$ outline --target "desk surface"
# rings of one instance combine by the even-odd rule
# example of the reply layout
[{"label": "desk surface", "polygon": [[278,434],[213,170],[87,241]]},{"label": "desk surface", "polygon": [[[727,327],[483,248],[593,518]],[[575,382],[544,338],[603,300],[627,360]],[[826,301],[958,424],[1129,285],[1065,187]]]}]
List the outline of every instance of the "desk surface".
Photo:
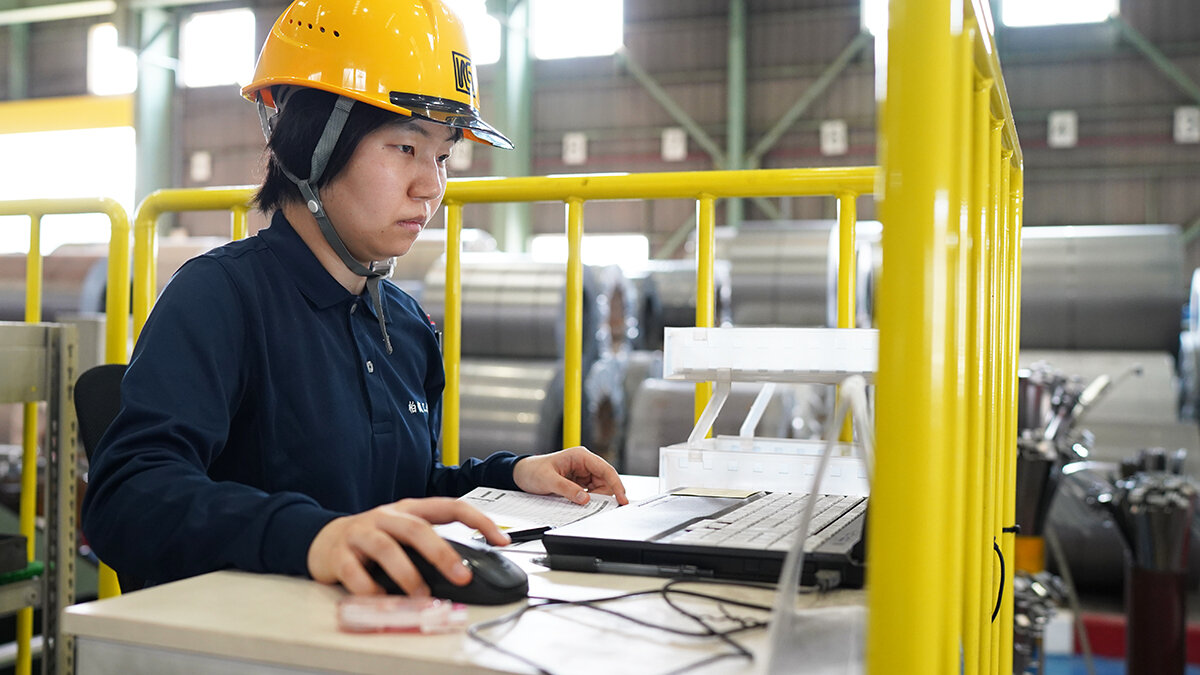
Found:
[{"label": "desk surface", "polygon": [[[405,673],[536,673],[529,665],[477,642],[462,632],[438,635],[386,634],[351,635],[338,630],[336,604],[346,594],[342,589],[301,578],[222,571],[65,609],[63,630],[78,637],[80,672],[145,672],[171,663],[171,672],[225,672],[235,663],[239,672],[322,672],[395,673],[401,664]],[[627,673],[665,672],[732,649],[718,640],[678,636],[635,624],[581,606],[527,612],[516,625],[491,630],[486,634],[505,648],[558,673],[600,673],[618,675],[622,663]],[[623,592],[660,588],[665,579],[550,571],[531,562],[532,554],[510,554],[530,574],[530,596],[579,600],[613,596]],[[651,596],[606,604],[650,623],[693,629],[697,626],[668,607],[659,597]],[[744,658],[722,659],[700,673],[749,672],[764,666],[768,631],[758,628],[735,637],[759,657],[753,665]],[[687,587],[770,606],[773,593],[757,589],[695,584]],[[801,606],[862,605],[861,591],[844,591],[820,597],[801,596]],[[522,606],[518,603],[500,607],[472,607],[468,613],[471,624],[498,617]],[[722,614],[715,603],[689,604],[689,608],[711,617]],[[765,613],[730,608],[733,613],[761,619]],[[91,661],[112,660],[114,654],[125,661],[107,668]]]}]

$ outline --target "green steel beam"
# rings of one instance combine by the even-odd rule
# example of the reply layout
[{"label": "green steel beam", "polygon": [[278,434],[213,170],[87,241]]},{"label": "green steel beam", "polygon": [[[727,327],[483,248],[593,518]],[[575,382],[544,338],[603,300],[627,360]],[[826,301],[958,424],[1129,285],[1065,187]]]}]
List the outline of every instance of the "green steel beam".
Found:
[{"label": "green steel beam", "polygon": [[723,169],[727,167],[725,154],[717,144],[682,107],[677,104],[667,93],[631,56],[625,49],[621,48],[616,53],[617,60],[647,91],[668,113],[676,122],[686,130],[690,138],[703,148],[713,159],[714,168]]},{"label": "green steel beam", "polygon": [[[726,152],[726,169],[736,170],[744,168],[746,132],[747,69],[746,62],[746,11],[745,0],[729,0],[728,29]],[[744,208],[742,199],[726,199],[726,225],[737,229],[743,220]]]},{"label": "green steel beam", "polygon": [[[174,186],[176,182],[172,156],[175,135],[173,104],[176,78],[175,65],[178,61],[177,34],[177,23],[171,11],[157,8],[140,11],[138,74],[138,85],[135,92],[134,113],[137,138],[135,196],[138,203],[155,190]],[[164,218],[159,226],[166,228],[168,219]]]},{"label": "green steel beam", "polygon": [[792,106],[760,140],[747,156],[747,166],[751,168],[758,166],[764,156],[782,136],[809,108],[829,87],[859,53],[873,44],[873,37],[865,31],[858,34],[814,82],[806,89]]},{"label": "green steel beam", "polygon": [[8,28],[9,35],[8,92],[8,100],[16,100],[28,98],[29,50],[29,35],[30,31],[28,25],[13,25]]},{"label": "green steel beam", "polygon": [[[489,5],[489,11],[501,11],[502,40],[499,85],[496,94],[499,103],[496,126],[513,141],[515,147],[512,151],[490,150],[496,175],[510,177],[532,175],[532,63],[528,38],[529,28],[529,2],[525,0],[493,0]],[[532,234],[532,206],[527,203],[507,203],[493,205],[494,230],[501,249],[510,252],[527,251]]]},{"label": "green steel beam", "polygon": [[1174,83],[1196,103],[1200,103],[1200,87],[1189,76],[1176,66],[1156,47],[1123,19],[1117,15],[1109,19],[1118,29],[1123,37],[1148,59],[1169,79]]}]

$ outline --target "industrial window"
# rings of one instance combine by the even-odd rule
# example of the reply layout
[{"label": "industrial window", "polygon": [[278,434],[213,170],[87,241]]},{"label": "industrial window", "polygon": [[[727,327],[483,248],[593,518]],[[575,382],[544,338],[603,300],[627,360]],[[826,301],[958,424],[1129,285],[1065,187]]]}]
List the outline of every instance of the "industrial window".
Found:
[{"label": "industrial window", "polygon": [[1073,24],[1096,23],[1105,21],[1119,12],[1119,0],[1002,0],[1000,16],[1003,24],[1012,27],[1043,26]]},{"label": "industrial window", "polygon": [[132,49],[119,46],[117,28],[111,23],[95,24],[89,29],[87,48],[87,89],[90,94],[101,96],[127,94],[135,90],[137,82],[137,57]]},{"label": "industrial window", "polygon": [[589,56],[601,56],[614,54],[623,44],[623,0],[533,0],[530,6],[531,42],[533,56],[538,59],[556,59]]},{"label": "industrial window", "polygon": [[255,58],[255,23],[253,10],[247,8],[194,13],[182,23],[179,49],[181,82],[184,87],[201,87],[248,83],[252,76]]},{"label": "industrial window", "polygon": [[[21,199],[93,197],[102,196],[116,199],[131,215],[134,204],[135,180],[135,135],[132,126],[80,129],[0,134],[0,157],[21,157],[20,162],[0,162],[0,184],[4,185],[6,198]],[[47,215],[41,219],[41,253],[47,254],[60,245],[70,243],[100,243],[109,241],[111,227],[109,219],[101,214]],[[0,253],[27,253],[29,246],[29,218],[22,216],[0,217]]]},{"label": "industrial window", "polygon": [[496,63],[500,56],[500,24],[498,20],[487,13],[485,0],[448,0],[448,4],[465,24],[473,62],[477,66]]},{"label": "industrial window", "polygon": [[862,29],[873,35],[878,35],[886,32],[888,19],[887,0],[860,0],[860,24]]}]

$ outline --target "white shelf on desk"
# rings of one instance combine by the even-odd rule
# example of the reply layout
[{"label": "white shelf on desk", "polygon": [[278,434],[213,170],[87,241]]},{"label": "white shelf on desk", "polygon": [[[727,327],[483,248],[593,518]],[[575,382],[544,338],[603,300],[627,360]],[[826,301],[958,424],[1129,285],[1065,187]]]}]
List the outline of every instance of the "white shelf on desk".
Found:
[{"label": "white shelf on desk", "polygon": [[666,379],[693,381],[799,382],[837,384],[850,375],[859,374],[871,382],[878,367],[878,329],[751,327],[723,327],[719,328],[666,328],[665,333],[663,373]]}]

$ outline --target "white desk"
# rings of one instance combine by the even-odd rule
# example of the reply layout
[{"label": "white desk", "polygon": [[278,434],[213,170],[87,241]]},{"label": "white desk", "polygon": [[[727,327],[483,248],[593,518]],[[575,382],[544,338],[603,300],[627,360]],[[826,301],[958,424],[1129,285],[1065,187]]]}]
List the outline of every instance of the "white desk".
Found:
[{"label": "white desk", "polygon": [[[222,571],[155,587],[114,598],[68,607],[63,615],[62,630],[77,637],[77,672],[82,675],[144,673],[265,674],[331,672],[378,673],[531,673],[534,669],[474,640],[461,632],[439,635],[383,634],[356,635],[338,631],[336,605],[344,590],[301,578]],[[665,672],[731,649],[718,640],[675,636],[582,607],[529,611],[516,625],[490,630],[488,638],[556,673],[622,675]],[[512,555],[529,572],[531,596],[571,599],[589,599],[661,587],[665,579],[550,571],[532,563],[530,555]],[[734,637],[757,655],[753,665],[743,658],[723,659],[699,671],[703,673],[743,673],[763,669],[768,632],[760,628]],[[639,598],[606,605],[646,620],[695,630],[696,626],[655,598]],[[773,593],[754,589],[693,584],[696,589],[770,606]],[[864,603],[862,591],[843,591],[822,597],[804,595],[799,602],[814,607]],[[521,603],[500,607],[471,607],[471,623],[492,619],[520,607]],[[694,611],[703,607],[706,615],[720,615],[715,604],[686,605]],[[744,615],[763,616],[746,609]]]}]

